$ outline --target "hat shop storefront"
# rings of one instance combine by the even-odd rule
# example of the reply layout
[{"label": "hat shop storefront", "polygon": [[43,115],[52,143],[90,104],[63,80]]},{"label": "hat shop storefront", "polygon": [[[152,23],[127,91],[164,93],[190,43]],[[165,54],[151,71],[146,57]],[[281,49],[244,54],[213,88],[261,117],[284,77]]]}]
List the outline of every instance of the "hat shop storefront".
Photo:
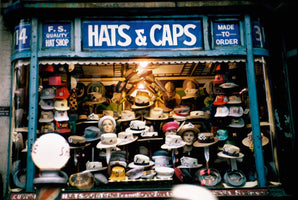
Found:
[{"label": "hat shop storefront", "polygon": [[267,63],[268,55],[264,38],[264,31],[260,21],[248,15],[214,16],[196,15],[191,17],[179,16],[166,16],[146,19],[141,17],[126,19],[77,18],[64,20],[53,20],[32,18],[28,20],[22,20],[15,27],[14,38],[12,97],[11,141],[10,180],[9,186],[12,199],[21,193],[29,199],[34,196],[35,184],[42,170],[59,170],[65,181],[62,187],[62,199],[169,197],[171,188],[174,184],[185,183],[201,185],[207,187],[217,196],[265,196],[269,194],[268,186],[273,187],[279,184],[278,165]]}]

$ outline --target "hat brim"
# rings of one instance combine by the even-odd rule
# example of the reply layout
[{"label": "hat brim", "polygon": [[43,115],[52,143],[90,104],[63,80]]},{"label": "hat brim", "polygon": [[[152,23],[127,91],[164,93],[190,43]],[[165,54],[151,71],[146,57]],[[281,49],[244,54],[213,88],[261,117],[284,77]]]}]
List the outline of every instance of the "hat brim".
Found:
[{"label": "hat brim", "polygon": [[163,114],[162,118],[157,118],[151,117],[147,115],[144,116],[145,119],[152,120],[158,120],[156,121],[160,120],[164,120],[168,119],[168,115],[167,114]]},{"label": "hat brim", "polygon": [[[120,146],[121,146],[129,144],[137,140],[138,138],[138,136],[133,136],[133,140],[129,141],[122,142],[122,141],[117,145]],[[120,138],[120,140],[121,140],[121,139]]]},{"label": "hat brim", "polygon": [[102,171],[107,169],[107,167],[101,167],[103,168],[91,169],[87,170],[87,169],[83,171],[82,170],[82,174],[84,172],[93,172]]},{"label": "hat brim", "polygon": [[71,146],[71,144],[68,145],[70,145],[70,149],[77,149],[86,147],[92,144],[90,143],[85,143],[87,144],[83,144],[79,146]]},{"label": "hat brim", "polygon": [[143,131],[147,132],[145,131],[149,131],[149,127],[147,126],[145,126],[145,130],[141,130],[137,131],[138,130],[132,130],[129,128],[128,128],[124,131],[127,132],[134,134],[139,134],[143,132]]},{"label": "hat brim", "polygon": [[219,140],[219,138],[218,137],[214,137],[214,142],[208,143],[201,143],[198,141],[197,141],[192,145],[195,147],[205,147],[210,146],[218,142]]},{"label": "hat brim", "polygon": [[217,154],[219,157],[225,158],[228,158],[235,159],[244,157],[244,154],[243,153],[239,153],[239,156],[230,156],[226,154],[225,155],[222,151]]},{"label": "hat brim", "polygon": [[100,139],[100,136],[98,136],[94,138],[86,138],[84,134],[83,137],[85,137],[85,141],[88,142],[92,142],[96,141]]},{"label": "hat brim", "polygon": [[102,144],[101,140],[96,146],[96,148],[101,149],[103,149],[115,147],[120,143],[121,143],[121,139],[117,138],[117,140],[116,144]]},{"label": "hat brim", "polygon": [[186,143],[183,141],[181,142],[183,143],[177,146],[169,146],[168,144],[164,144],[160,147],[163,149],[175,149],[180,148],[184,146],[185,146]]},{"label": "hat brim", "polygon": [[138,142],[146,141],[150,141],[163,140],[163,138],[155,137],[143,137],[139,139],[138,138]]},{"label": "hat brim", "polygon": [[130,107],[133,109],[140,109],[147,108],[152,106],[154,102],[152,100],[151,102],[150,100],[149,105],[143,106],[139,106],[134,104]]},{"label": "hat brim", "polygon": [[128,122],[134,120],[136,120],[140,118],[140,116],[137,116],[137,117],[129,119],[118,119],[117,121],[118,123],[123,122]]},{"label": "hat brim", "polygon": [[182,168],[191,169],[198,168],[202,166],[202,164],[198,164],[195,166],[190,166],[192,167],[188,166],[185,166],[181,165],[176,168]]},{"label": "hat brim", "polygon": [[138,165],[134,164],[134,162],[129,163],[128,167],[130,168],[134,168],[145,167],[143,168],[149,167],[154,165],[154,162],[153,161],[149,161],[149,164],[147,165]]},{"label": "hat brim", "polygon": [[[243,145],[248,147],[252,147],[253,149],[253,141],[251,140],[247,137],[243,139],[242,142]],[[262,139],[262,146],[264,146],[268,144],[269,143],[269,139],[267,137],[263,136]]]}]

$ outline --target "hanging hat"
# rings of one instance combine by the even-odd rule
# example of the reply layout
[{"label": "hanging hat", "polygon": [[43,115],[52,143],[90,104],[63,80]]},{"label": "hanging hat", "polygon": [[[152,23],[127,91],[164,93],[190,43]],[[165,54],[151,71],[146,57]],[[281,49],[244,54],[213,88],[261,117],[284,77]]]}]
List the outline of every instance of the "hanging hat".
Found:
[{"label": "hanging hat", "polygon": [[218,142],[219,140],[219,138],[218,137],[214,137],[213,133],[206,132],[204,133],[199,133],[198,136],[198,140],[192,145],[195,147],[204,147],[212,145]]},{"label": "hanging hat", "polygon": [[230,186],[236,187],[240,187],[244,185],[246,183],[246,179],[245,175],[242,171],[238,170],[228,170],[224,175],[224,179],[225,183],[229,185]]},{"label": "hanging hat", "polygon": [[231,106],[229,109],[229,115],[227,116],[236,117],[241,117],[243,114],[243,108],[240,106]]},{"label": "hanging hat", "polygon": [[228,104],[241,104],[241,99],[239,95],[232,95],[228,97],[229,101],[228,99]]},{"label": "hanging hat", "polygon": [[143,117],[147,119],[150,120],[166,120],[168,117],[168,115],[164,113],[162,108],[156,107],[152,108],[151,107],[149,114],[148,116],[148,114]]},{"label": "hanging hat", "polygon": [[55,115],[54,119],[57,121],[68,121],[69,119],[67,112],[68,111],[55,111]]},{"label": "hanging hat", "polygon": [[180,135],[167,135],[165,139],[165,144],[164,144],[160,147],[163,149],[175,149],[180,148],[184,146],[185,146],[186,143],[183,141]]},{"label": "hanging hat", "polygon": [[134,136],[131,132],[119,132],[118,134],[118,138],[122,141],[117,145],[119,146],[126,145],[131,143],[137,140],[138,138],[138,136]]},{"label": "hanging hat", "polygon": [[148,167],[154,165],[154,162],[150,160],[151,159],[147,156],[142,154],[136,154],[134,157],[134,158],[133,162],[129,163],[128,167],[132,168],[143,167]]},{"label": "hanging hat", "polygon": [[53,112],[51,111],[41,111],[39,122],[43,123],[52,122],[54,119]]},{"label": "hanging hat", "polygon": [[240,153],[240,148],[234,145],[230,144],[225,144],[222,149],[222,151],[217,154],[220,157],[226,158],[230,158],[234,159],[236,158],[240,158],[244,157],[244,154],[242,153]]},{"label": "hanging hat", "polygon": [[125,179],[126,177],[125,172],[125,168],[121,166],[114,166],[111,171],[111,175],[110,175],[109,179],[115,181],[120,181]]},{"label": "hanging hat", "polygon": [[179,126],[179,124],[177,122],[173,121],[165,123],[162,127],[162,131],[165,132],[169,130],[173,130],[174,129],[178,130]]},{"label": "hanging hat", "polygon": [[221,182],[221,176],[218,170],[210,168],[206,169],[207,168],[199,170],[196,172],[196,176],[197,176],[199,181],[201,185],[206,186],[214,186]]},{"label": "hanging hat", "polygon": [[97,144],[96,148],[102,149],[103,148],[110,148],[115,147],[122,141],[116,137],[118,136],[114,133],[105,133],[101,135],[101,141]]},{"label": "hanging hat", "polygon": [[212,103],[215,105],[223,105],[227,103],[228,102],[228,98],[224,95],[217,95],[215,101]]},{"label": "hanging hat", "polygon": [[[253,135],[251,131],[247,136],[247,137],[242,140],[242,144],[248,147],[253,148]],[[264,133],[261,133],[262,142],[262,146],[264,146],[268,144],[269,143],[269,139],[262,134]]]},{"label": "hanging hat", "polygon": [[227,126],[231,127],[236,128],[241,128],[245,126],[245,124],[243,118],[232,118],[230,124]]}]

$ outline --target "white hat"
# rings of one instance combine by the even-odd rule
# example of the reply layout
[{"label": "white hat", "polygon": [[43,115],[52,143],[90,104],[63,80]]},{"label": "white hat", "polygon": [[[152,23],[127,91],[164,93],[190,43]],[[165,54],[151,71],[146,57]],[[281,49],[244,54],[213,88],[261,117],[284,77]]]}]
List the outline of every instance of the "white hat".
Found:
[{"label": "white hat", "polygon": [[69,119],[67,112],[68,111],[55,111],[55,115],[54,119],[57,121],[68,121]]},{"label": "white hat", "polygon": [[69,110],[70,108],[68,107],[68,103],[67,99],[57,100],[56,98],[54,106],[56,110],[61,111]]},{"label": "white hat", "polygon": [[146,119],[151,120],[164,120],[168,118],[168,115],[164,113],[163,114],[163,109],[159,107],[153,107],[155,108],[151,108],[149,114],[148,116],[148,114],[144,116]]},{"label": "white hat", "polygon": [[135,115],[135,112],[133,111],[128,110],[125,110],[121,111],[121,119],[116,120],[120,123],[121,122],[125,122],[133,120],[136,120],[137,119]]},{"label": "white hat", "polygon": [[217,117],[227,117],[229,115],[229,111],[228,107],[224,106],[218,106],[216,110],[216,112],[214,116]]},{"label": "white hat", "polygon": [[167,135],[165,139],[165,144],[164,144],[160,147],[163,149],[175,149],[183,147],[185,144],[185,143],[182,139],[180,135]]},{"label": "white hat", "polygon": [[134,161],[130,163],[129,163],[128,167],[132,168],[143,167],[148,167],[154,165],[154,162],[150,160],[148,156],[141,154],[136,154],[134,157]]},{"label": "white hat", "polygon": [[241,117],[243,114],[243,108],[240,106],[231,106],[229,110],[229,116],[236,117]]},{"label": "white hat", "polygon": [[172,177],[174,174],[174,169],[169,167],[155,167],[155,171],[157,172],[157,178],[162,179],[167,179],[172,178]]},{"label": "white hat", "polygon": [[138,120],[134,120],[130,122],[130,127],[125,130],[127,132],[132,132],[134,134],[139,134],[143,132],[149,131],[149,127],[144,124],[147,122],[139,120]]},{"label": "white hat", "polygon": [[101,135],[101,140],[97,145],[96,147],[100,149],[105,148],[109,148],[116,147],[121,141],[122,140],[118,139],[116,134],[114,133],[106,133]]}]

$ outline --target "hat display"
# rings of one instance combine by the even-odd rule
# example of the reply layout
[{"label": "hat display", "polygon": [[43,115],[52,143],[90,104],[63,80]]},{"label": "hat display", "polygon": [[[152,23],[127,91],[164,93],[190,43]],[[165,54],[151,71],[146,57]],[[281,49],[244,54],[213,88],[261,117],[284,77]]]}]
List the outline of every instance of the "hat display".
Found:
[{"label": "hat display", "polygon": [[[247,137],[242,140],[242,144],[245,146],[252,148],[253,148],[253,134],[251,131],[247,136]],[[262,134],[264,133],[261,133],[262,142],[262,146],[264,146],[268,144],[269,143],[269,139]]]},{"label": "hat display", "polygon": [[175,149],[183,147],[185,144],[185,143],[182,139],[180,135],[167,135],[165,139],[165,144],[164,144],[160,147],[163,149]]},{"label": "hat display", "polygon": [[174,169],[169,167],[155,167],[155,172],[156,170],[157,175],[156,177],[160,179],[167,179],[172,178],[172,177],[174,174]]},{"label": "hat display", "polygon": [[44,88],[41,93],[40,98],[43,99],[54,99],[55,97],[55,89],[53,88]]},{"label": "hat display", "polygon": [[205,132],[203,133],[199,133],[198,135],[198,139],[193,145],[193,146],[198,147],[206,147],[214,144],[218,142],[219,140],[219,138],[218,137],[214,137],[213,133]]},{"label": "hat display", "polygon": [[143,117],[147,119],[150,120],[166,120],[168,117],[168,115],[164,113],[162,108],[156,107],[152,108],[151,107],[149,114],[148,116],[148,114]]},{"label": "hat display", "polygon": [[199,129],[195,127],[192,123],[189,122],[189,123],[183,125],[179,131],[178,132],[179,135],[183,135],[183,133],[187,131],[191,131],[195,133],[196,135],[199,131]]},{"label": "hat display", "polygon": [[179,124],[177,122],[173,121],[165,123],[162,127],[162,131],[165,132],[169,130],[173,130],[174,129],[178,130],[179,126]]},{"label": "hat display", "polygon": [[67,111],[55,111],[55,114],[54,119],[59,122],[60,121],[68,121],[69,119]]},{"label": "hat display", "polygon": [[229,111],[228,107],[224,106],[218,106],[216,110],[216,112],[214,116],[217,117],[227,117],[229,115]]},{"label": "hat display", "polygon": [[125,122],[135,120],[138,118],[135,116],[135,112],[133,111],[128,110],[124,110],[122,111],[121,112],[121,118],[117,120],[120,124],[120,122]]},{"label": "hat display", "polygon": [[54,103],[53,99],[41,99],[39,103],[39,104],[41,107],[41,109],[46,110],[53,110],[54,108]]},{"label": "hat display", "polygon": [[104,148],[108,148],[115,147],[122,141],[116,137],[118,136],[114,133],[105,133],[101,135],[101,140],[97,145],[96,147],[100,149]]},{"label": "hat display", "polygon": [[117,145],[119,146],[126,145],[131,143],[137,140],[138,138],[138,136],[135,136],[131,133],[133,132],[119,132],[118,134],[118,138],[122,141]]},{"label": "hat display", "polygon": [[224,75],[222,74],[216,74],[215,77],[214,82],[212,83],[216,84],[220,84],[225,82],[224,77]]},{"label": "hat display", "polygon": [[60,88],[56,89],[56,93],[55,98],[58,99],[67,99],[70,95],[70,94],[67,88],[65,87]]},{"label": "hat display", "polygon": [[91,142],[99,140],[101,135],[100,130],[98,127],[94,126],[88,126],[90,127],[86,127],[84,130],[84,134],[83,137],[85,137],[86,142]]},{"label": "hat display", "polygon": [[207,168],[199,170],[198,171],[196,174],[197,175],[201,185],[210,186],[214,186],[221,182],[221,176],[218,170],[210,168],[206,169]]},{"label": "hat display", "polygon": [[98,92],[92,92],[88,93],[89,97],[89,101],[86,103],[93,104],[97,104],[102,103],[106,101],[106,99],[107,98],[103,97],[102,93]]},{"label": "hat display", "polygon": [[242,153],[240,153],[240,148],[234,145],[230,144],[225,144],[222,149],[222,151],[217,154],[219,157],[228,158],[240,158],[244,157],[244,154]]},{"label": "hat display", "polygon": [[120,181],[125,179],[126,177],[125,172],[125,168],[121,166],[114,166],[112,169],[111,174],[109,178],[111,180],[116,181]]},{"label": "hat display", "polygon": [[42,123],[52,122],[54,119],[53,112],[51,111],[41,111],[39,122]]},{"label": "hat display", "polygon": [[54,108],[59,111],[65,111],[71,109],[68,107],[68,103],[67,99],[63,99],[61,100],[55,100]]},{"label": "hat display", "polygon": [[199,159],[190,157],[183,156],[180,160],[181,164],[181,165],[177,167],[179,168],[197,168],[202,166],[202,164],[198,164],[198,160]]},{"label": "hat display", "polygon": [[136,154],[134,157],[134,158],[133,162],[129,163],[128,167],[131,168],[144,167],[148,167],[154,165],[154,162],[150,160],[151,159],[147,156],[142,154]]},{"label": "hat display", "polygon": [[145,121],[137,120],[133,120],[132,122],[131,120],[129,127],[124,131],[126,132],[130,132],[134,134],[139,134],[147,131],[147,132],[149,131],[149,127],[145,125],[146,122]]},{"label": "hat display", "polygon": [[244,174],[241,170],[228,170],[224,175],[224,177],[223,177],[226,184],[228,184],[230,186],[238,187],[243,186],[246,182],[246,178]]},{"label": "hat display", "polygon": [[95,181],[94,176],[89,172],[81,172],[79,173],[73,174],[69,177],[69,181],[70,185],[76,187],[81,190],[88,190],[92,188],[93,188]]},{"label": "hat display", "polygon": [[80,114],[80,119],[84,119],[84,118],[88,120],[94,121],[98,121],[99,120],[99,116],[97,114],[93,113],[91,113],[91,114],[86,117],[85,118],[86,114],[85,116],[81,115]]}]

